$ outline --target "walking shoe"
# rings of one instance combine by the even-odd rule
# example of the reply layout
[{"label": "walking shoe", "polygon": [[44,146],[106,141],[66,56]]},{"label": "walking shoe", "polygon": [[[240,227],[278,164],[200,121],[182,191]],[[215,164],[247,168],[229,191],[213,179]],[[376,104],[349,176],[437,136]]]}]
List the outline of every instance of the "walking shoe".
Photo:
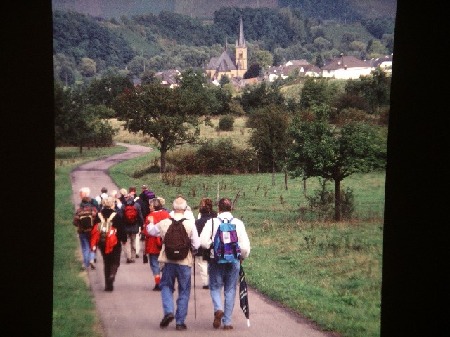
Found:
[{"label": "walking shoe", "polygon": [[161,289],[159,285],[160,284],[156,284],[153,289],[153,291],[161,291]]},{"label": "walking shoe", "polygon": [[224,312],[222,310],[218,310],[214,313],[214,317],[213,326],[216,330],[217,329],[219,328],[221,324],[221,320],[224,315]]},{"label": "walking shoe", "polygon": [[233,326],[231,325],[224,325],[223,329],[225,330],[229,330],[233,329]]},{"label": "walking shoe", "polygon": [[127,258],[126,263],[129,264],[127,263],[131,263],[134,261],[132,260],[131,259]]},{"label": "walking shoe", "polygon": [[113,290],[113,285],[110,285],[105,287],[105,291],[112,292]]},{"label": "walking shoe", "polygon": [[186,330],[187,328],[187,327],[184,323],[182,324],[176,324],[176,330]]},{"label": "walking shoe", "polygon": [[139,258],[139,254],[136,254],[136,258]]},{"label": "walking shoe", "polygon": [[205,285],[201,288],[205,289],[209,289],[209,286],[207,285]]},{"label": "walking shoe", "polygon": [[93,262],[90,262],[90,266],[91,270],[95,270],[96,268]]},{"label": "walking shoe", "polygon": [[163,328],[167,327],[172,320],[174,319],[174,315],[171,313],[167,313],[163,318],[160,323],[160,327]]}]

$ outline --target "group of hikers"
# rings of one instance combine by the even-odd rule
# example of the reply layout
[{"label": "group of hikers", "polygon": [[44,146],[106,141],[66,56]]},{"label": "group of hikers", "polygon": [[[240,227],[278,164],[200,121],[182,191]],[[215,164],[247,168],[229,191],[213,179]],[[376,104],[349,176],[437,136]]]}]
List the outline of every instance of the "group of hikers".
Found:
[{"label": "group of hikers", "polygon": [[[126,263],[134,263],[139,256],[142,241],[143,261],[149,264],[154,280],[154,291],[161,291],[163,316],[159,327],[166,328],[175,318],[176,330],[187,330],[185,322],[190,298],[192,267],[195,262],[199,268],[203,289],[209,289],[213,307],[213,326],[216,330],[222,326],[226,330],[233,329],[231,318],[234,306],[241,262],[250,254],[250,242],[243,222],[231,214],[233,204],[229,198],[221,198],[217,204],[217,213],[214,209],[213,201],[209,198],[201,198],[197,217],[183,196],[177,196],[173,201],[171,210],[165,207],[165,198],[157,196],[146,185],[142,185],[142,192],[138,195],[134,186],[118,191],[114,190],[109,193],[107,188],[103,187],[100,194],[93,199],[90,195],[90,187],[83,187],[78,191],[81,201],[74,215],[73,224],[77,227],[83,259],[82,271],[95,270],[97,251],[100,251],[104,265],[105,291],[111,292],[120,263],[123,249],[126,257]],[[173,299],[176,284],[178,292],[175,309]]]}]

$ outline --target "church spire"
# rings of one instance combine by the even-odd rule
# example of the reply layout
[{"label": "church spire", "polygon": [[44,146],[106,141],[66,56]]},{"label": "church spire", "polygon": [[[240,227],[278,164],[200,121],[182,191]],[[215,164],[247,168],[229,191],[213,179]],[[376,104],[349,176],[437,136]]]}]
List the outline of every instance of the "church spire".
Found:
[{"label": "church spire", "polygon": [[245,46],[245,42],[243,30],[243,24],[242,15],[240,18],[240,24],[239,35],[238,46],[243,47]]}]

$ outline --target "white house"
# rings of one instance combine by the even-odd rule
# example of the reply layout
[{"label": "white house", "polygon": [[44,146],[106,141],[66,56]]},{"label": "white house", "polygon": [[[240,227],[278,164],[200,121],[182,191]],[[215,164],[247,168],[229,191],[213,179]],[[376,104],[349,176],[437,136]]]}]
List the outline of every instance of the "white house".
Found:
[{"label": "white house", "polygon": [[352,56],[341,56],[334,59],[329,62],[329,63],[322,67],[322,77],[340,79],[357,79],[361,76],[366,76],[371,74],[374,69],[370,61],[363,61],[356,58]]}]

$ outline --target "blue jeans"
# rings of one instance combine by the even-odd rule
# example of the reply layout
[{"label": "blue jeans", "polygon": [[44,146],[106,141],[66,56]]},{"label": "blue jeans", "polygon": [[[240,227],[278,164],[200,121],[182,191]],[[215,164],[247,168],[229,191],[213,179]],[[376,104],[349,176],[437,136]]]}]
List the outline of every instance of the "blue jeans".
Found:
[{"label": "blue jeans", "polygon": [[164,314],[174,313],[174,307],[173,296],[175,281],[176,279],[178,284],[178,297],[176,301],[177,306],[175,316],[176,324],[183,324],[187,315],[191,286],[191,267],[186,265],[182,265],[171,263],[165,263],[162,271],[162,275],[160,284],[163,310]]},{"label": "blue jeans", "polygon": [[148,254],[149,258],[149,264],[153,275],[155,276],[160,274],[160,268],[158,260],[159,255],[157,254]]},{"label": "blue jeans", "polygon": [[90,263],[90,261],[94,260],[95,256],[95,252],[91,251],[90,246],[90,240],[91,236],[90,232],[81,232],[83,233],[79,233],[79,237],[81,248],[83,259],[83,265],[87,268],[89,267]]},{"label": "blue jeans", "polygon": [[[240,264],[239,262],[235,263],[227,263],[219,264],[211,261],[208,265],[209,278],[210,294],[213,302],[214,312],[218,310],[224,310],[224,315],[222,319],[224,325],[230,325],[231,323],[232,312],[233,312],[236,294],[236,289],[239,276]],[[222,306],[221,293],[222,287],[224,291],[224,306]]]}]

